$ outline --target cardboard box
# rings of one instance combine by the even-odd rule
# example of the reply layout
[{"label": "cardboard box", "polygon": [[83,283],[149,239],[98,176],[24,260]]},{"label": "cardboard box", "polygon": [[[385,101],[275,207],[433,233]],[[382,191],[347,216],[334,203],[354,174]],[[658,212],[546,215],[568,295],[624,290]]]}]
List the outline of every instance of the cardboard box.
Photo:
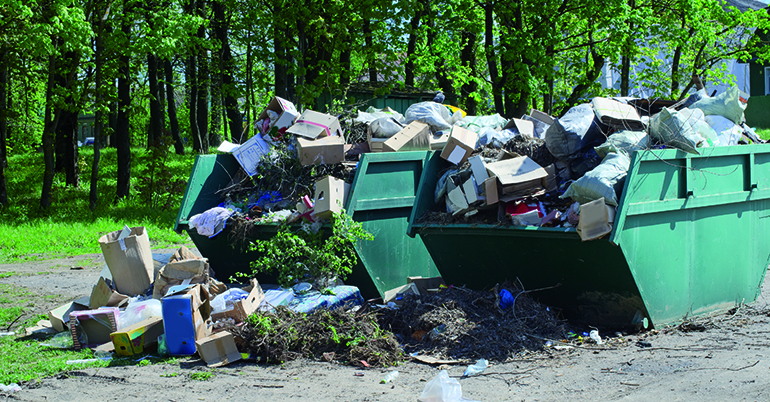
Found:
[{"label": "cardboard box", "polygon": [[386,303],[390,302],[394,302],[397,304],[401,304],[401,297],[406,294],[409,293],[416,295],[419,295],[420,293],[415,283],[409,283],[386,291],[383,297],[383,301]]},{"label": "cardboard box", "polygon": [[311,140],[329,136],[338,136],[342,137],[342,132],[337,117],[311,110],[305,110],[296,120],[294,124],[285,131],[299,137],[303,137]]},{"label": "cardboard box", "polygon": [[153,282],[154,266],[148,235],[144,227],[135,227],[128,230],[118,230],[102,236],[99,240],[99,244],[115,285],[119,293],[130,296],[144,294]]},{"label": "cardboard box", "polygon": [[541,111],[537,110],[533,108],[530,112],[529,116],[537,120],[546,124],[546,125],[550,125],[554,124],[555,120],[549,115]]},{"label": "cardboard box", "polygon": [[[271,110],[279,114],[278,119],[270,124],[267,131],[262,133],[264,135],[268,135],[274,126],[275,127],[280,130],[281,129],[290,127],[299,114],[294,104],[288,100],[275,96],[270,102],[264,111],[259,116],[258,120],[263,120],[268,118],[267,110]],[[258,127],[259,130],[262,131],[262,127]]]},{"label": "cardboard box", "polygon": [[483,182],[485,201],[486,206],[493,205],[499,202],[498,187],[497,182],[497,177],[493,176]]},{"label": "cardboard box", "polygon": [[261,135],[257,134],[252,137],[247,141],[231,151],[231,152],[245,172],[250,176],[255,176],[258,172],[257,168],[261,162],[262,156],[269,154],[271,149],[269,144],[263,139]]},{"label": "cardboard box", "polygon": [[112,333],[110,335],[116,354],[124,356],[130,356],[136,354],[143,353],[146,347],[150,346],[157,343],[158,337],[164,333],[163,321],[162,317],[151,317],[130,326],[123,328]]},{"label": "cardboard box", "polygon": [[431,135],[430,139],[431,150],[443,150],[447,144],[449,140],[450,133],[445,131],[435,134]]},{"label": "cardboard box", "polygon": [[383,152],[384,150],[384,143],[388,140],[384,138],[370,138],[367,140],[371,152]]},{"label": "cardboard box", "polygon": [[222,331],[202,339],[195,341],[197,351],[203,361],[210,367],[219,367],[243,359],[236,346],[234,338],[230,332]]},{"label": "cardboard box", "polygon": [[195,340],[204,338],[210,334],[209,321],[211,310],[208,293],[200,284],[194,285],[182,285],[171,287],[168,292],[161,300],[166,342],[171,355],[190,355],[195,353]]},{"label": "cardboard box", "polygon": [[600,238],[612,231],[612,227],[609,223],[609,217],[604,198],[603,197],[580,206],[580,219],[577,227],[577,231],[580,236],[582,241],[587,241]]},{"label": "cardboard box", "polygon": [[203,258],[192,258],[194,259],[174,260],[163,266],[157,275],[153,292],[153,298],[158,299],[162,298],[172,286],[194,284],[205,284],[209,282],[208,266],[207,259]]},{"label": "cardboard box", "polygon": [[442,277],[436,277],[426,278],[419,276],[413,277],[407,277],[407,284],[414,283],[418,290],[420,294],[424,295],[435,292],[442,286],[446,286],[445,282],[444,282]]},{"label": "cardboard box", "polygon": [[383,152],[413,151],[426,150],[430,150],[431,147],[430,142],[431,133],[428,125],[417,121],[413,121],[397,133],[388,139],[383,144]]},{"label": "cardboard box", "polygon": [[538,190],[544,187],[543,179],[547,176],[547,172],[535,162],[527,156],[524,156],[492,163],[486,165],[488,172],[492,175],[496,176],[502,187],[502,193],[506,195],[513,196],[526,195],[531,194],[533,190]]},{"label": "cardboard box", "polygon": [[478,138],[478,134],[470,130],[457,126],[453,126],[447,143],[443,149],[440,156],[444,159],[456,165],[460,165],[464,163],[473,151]]},{"label": "cardboard box", "polygon": [[100,345],[111,341],[110,334],[117,330],[117,320],[120,310],[115,307],[104,307],[99,309],[93,310],[74,311],[70,313],[70,331],[72,335],[74,347],[76,349],[96,347]]},{"label": "cardboard box", "polygon": [[49,312],[48,315],[51,326],[58,332],[62,332],[69,329],[68,325],[70,318],[70,313],[74,311],[89,310],[89,297],[82,297],[74,301],[63,305]]},{"label": "cardboard box", "polygon": [[530,137],[534,137],[535,133],[534,123],[530,121],[513,118],[505,125],[504,129],[508,129],[515,128],[520,134],[529,136]]},{"label": "cardboard box", "polygon": [[483,160],[479,154],[468,159],[471,165],[472,173],[477,182],[478,183],[482,183],[486,181],[489,177],[485,164]]},{"label": "cardboard box", "polygon": [[631,105],[622,103],[611,99],[600,97],[594,97],[591,102],[595,113],[598,119],[603,123],[617,129],[640,130],[644,130],[644,125],[635,107]]},{"label": "cardboard box", "polygon": [[475,206],[479,204],[483,201],[479,196],[480,196],[475,180],[473,176],[471,176],[463,183],[462,188],[467,200],[469,206]]},{"label": "cardboard box", "polygon": [[343,138],[338,136],[332,136],[314,140],[297,137],[297,148],[300,162],[303,166],[319,164],[336,164],[344,161],[344,152],[345,143]]},{"label": "cardboard box", "polygon": [[313,215],[320,219],[331,219],[334,212],[340,213],[345,206],[350,187],[350,185],[342,180],[329,176],[327,176],[322,179],[317,181],[315,185],[314,204],[314,210]]},{"label": "cardboard box", "polygon": [[265,298],[265,294],[262,288],[256,279],[251,279],[251,289],[246,299],[239,300],[233,303],[233,309],[228,310],[212,314],[211,317],[212,323],[222,319],[231,318],[238,322],[245,322],[249,316],[255,312]]}]

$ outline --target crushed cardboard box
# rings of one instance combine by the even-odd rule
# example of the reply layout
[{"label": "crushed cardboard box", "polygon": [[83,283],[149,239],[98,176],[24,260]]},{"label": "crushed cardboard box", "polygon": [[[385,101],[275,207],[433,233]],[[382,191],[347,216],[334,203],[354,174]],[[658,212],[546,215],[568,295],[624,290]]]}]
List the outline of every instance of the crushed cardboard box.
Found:
[{"label": "crushed cardboard box", "polygon": [[346,204],[350,188],[349,184],[332,176],[326,176],[316,182],[315,186],[314,203],[314,210],[313,215],[319,219],[331,219],[334,212],[340,213]]},{"label": "crushed cardboard box", "polygon": [[111,333],[110,336],[116,354],[126,356],[143,353],[147,347],[152,345],[157,344],[158,337],[164,333],[163,318],[154,316],[146,319],[134,324]]},{"label": "crushed cardboard box", "polygon": [[265,132],[261,132],[264,128],[258,125],[258,128],[263,135],[268,135],[274,126],[279,130],[290,127],[299,114],[296,109],[295,105],[291,102],[280,97],[274,96],[266,108],[259,116],[258,120],[262,121],[269,118],[267,110],[270,110],[278,114],[278,118],[270,123],[268,128]]},{"label": "crushed cardboard box", "polygon": [[117,330],[117,320],[120,313],[119,309],[115,307],[104,307],[93,310],[74,311],[70,313],[70,323],[69,325],[75,349],[89,348],[97,346],[111,341],[110,334]]},{"label": "crushed cardboard box", "polygon": [[243,289],[249,292],[248,296],[244,299],[234,302],[232,308],[224,311],[210,314],[212,322],[215,322],[219,320],[230,318],[234,319],[238,323],[246,321],[250,315],[254,313],[259,307],[262,302],[265,298],[265,293],[256,279],[251,279],[250,290],[248,287]]},{"label": "crushed cardboard box", "polygon": [[233,335],[230,332],[222,331],[204,338],[200,339],[195,342],[198,353],[203,361],[210,367],[219,367],[243,359],[237,348]]},{"label": "crushed cardboard box", "polygon": [[154,272],[154,265],[148,236],[145,227],[136,227],[132,228],[124,227],[124,229],[112,232],[102,236],[99,240],[99,244],[115,285],[119,293],[130,296],[145,294],[152,283]]},{"label": "crushed cardboard box", "polygon": [[384,152],[414,151],[425,150],[431,150],[431,145],[430,140],[431,136],[430,129],[428,125],[417,121],[413,121],[396,134],[389,138],[384,142],[382,147]]},{"label": "crushed cardboard box", "polygon": [[338,136],[342,138],[343,134],[337,117],[327,114],[321,113],[311,110],[305,110],[296,120],[292,126],[285,131],[298,137],[303,137],[311,140],[318,139],[322,137]]}]

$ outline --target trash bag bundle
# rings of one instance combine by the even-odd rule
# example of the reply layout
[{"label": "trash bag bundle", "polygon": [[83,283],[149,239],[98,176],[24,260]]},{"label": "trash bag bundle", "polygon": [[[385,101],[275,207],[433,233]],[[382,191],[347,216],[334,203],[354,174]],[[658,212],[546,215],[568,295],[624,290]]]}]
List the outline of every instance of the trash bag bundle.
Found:
[{"label": "trash bag bundle", "polygon": [[722,116],[716,115],[710,115],[705,117],[705,121],[712,129],[715,133],[718,139],[718,145],[724,146],[737,145],[742,136],[743,130],[741,126],[735,124],[730,120]]},{"label": "trash bag bundle", "polygon": [[693,131],[703,138],[706,142],[704,146],[708,145],[713,147],[719,145],[719,140],[717,134],[713,128],[709,125],[705,119],[705,116],[702,110],[696,109],[683,108],[678,112],[691,127]]},{"label": "trash bag bundle", "polygon": [[406,111],[403,124],[407,125],[413,121],[417,121],[430,125],[432,132],[450,130],[452,126],[452,115],[447,107],[441,104],[434,102],[422,102],[411,105]]},{"label": "trash bag bundle", "polygon": [[497,113],[493,115],[483,116],[466,116],[462,119],[456,122],[456,125],[481,134],[484,129],[501,130],[507,124],[508,120]]},{"label": "trash bag bundle", "polygon": [[623,153],[629,156],[635,151],[647,149],[650,144],[650,137],[645,131],[621,130],[623,131],[618,131],[608,137],[606,141],[595,149],[598,155],[603,158],[610,153]]},{"label": "trash bag bundle", "polygon": [[665,145],[693,154],[700,154],[695,148],[702,147],[707,141],[697,133],[688,122],[689,115],[678,112],[668,108],[663,108],[660,113],[656,114],[651,120],[650,127],[650,134],[652,137]]},{"label": "trash bag bundle", "polygon": [[501,148],[508,142],[520,134],[514,129],[507,129],[499,131],[494,129],[485,127],[480,130],[476,148],[487,145],[496,148]]},{"label": "trash bag bundle", "polygon": [[630,164],[629,157],[622,153],[609,153],[597,167],[587,173],[582,177],[571,184],[567,190],[560,198],[571,198],[581,204],[593,201],[600,198],[604,198],[607,205],[618,206],[618,200],[616,188],[620,186],[628,171]]},{"label": "trash bag bundle", "polygon": [[590,104],[583,104],[571,108],[562,118],[556,118],[554,124],[549,127],[545,137],[548,150],[557,158],[566,161],[572,160],[573,156],[586,149],[595,147],[603,143],[606,139],[601,126],[597,120],[593,109]]},{"label": "trash bag bundle", "polygon": [[384,118],[379,118],[371,122],[369,126],[369,132],[372,138],[389,138],[391,137],[403,129],[406,126],[393,117],[382,117]]},{"label": "trash bag bundle", "polygon": [[387,117],[392,117],[401,122],[404,118],[402,114],[388,107],[382,109],[378,109],[371,106],[365,111],[360,111],[359,109],[357,116],[353,120],[354,124],[364,123],[368,124],[380,118]]},{"label": "trash bag bundle", "polygon": [[704,98],[692,104],[691,108],[701,109],[706,116],[715,115],[723,116],[736,124],[741,124],[744,118],[744,111],[747,105],[740,101],[740,97],[739,90],[736,86],[732,86],[731,88],[715,97],[710,97]]}]

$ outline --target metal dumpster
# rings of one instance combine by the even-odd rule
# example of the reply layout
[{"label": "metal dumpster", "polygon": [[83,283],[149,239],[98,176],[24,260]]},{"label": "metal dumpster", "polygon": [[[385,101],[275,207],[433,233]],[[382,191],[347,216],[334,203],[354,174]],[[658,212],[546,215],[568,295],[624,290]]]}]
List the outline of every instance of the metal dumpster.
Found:
[{"label": "metal dumpster", "polygon": [[702,155],[691,155],[674,149],[634,152],[611,234],[602,239],[583,243],[574,229],[460,224],[440,225],[417,221],[423,214],[434,207],[434,191],[440,171],[449,165],[435,153],[423,173],[408,231],[409,236],[419,235],[425,243],[446,283],[478,289],[489,288],[506,280],[519,280],[532,296],[547,304],[562,309],[566,317],[577,321],[618,327],[636,324],[643,320],[657,326],[675,322],[686,317],[715,311],[756,300],[769,263],[770,243],[763,240],[770,227],[770,145],[747,145],[700,149]]},{"label": "metal dumpster", "polygon": [[407,276],[435,277],[439,275],[436,267],[422,240],[405,236],[422,172],[432,153],[428,151],[412,151],[406,152],[369,153],[363,155],[358,167],[348,201],[347,212],[354,220],[362,223],[363,228],[374,235],[375,241],[362,241],[356,246],[356,250],[365,269],[380,295],[393,288],[406,284]]},{"label": "metal dumpster", "polygon": [[[405,284],[407,276],[437,276],[438,272],[421,240],[406,237],[406,229],[422,171],[431,153],[424,151],[364,155],[357,170],[348,200],[348,213],[353,219],[362,222],[364,228],[375,235],[375,241],[363,241],[355,248],[360,259],[345,283],[359,287],[363,297],[370,298],[381,296],[386,290]],[[202,255],[206,257],[220,280],[226,280],[237,272],[250,272],[249,263],[259,257],[257,252],[233,247],[228,228],[213,238],[202,236],[188,226],[188,219],[219,204],[222,199],[216,192],[227,184],[240,167],[232,154],[217,155],[199,155],[195,161],[175,224],[175,231],[186,231]],[[279,226],[276,222],[258,225],[250,240],[268,240],[276,234]],[[256,278],[264,283],[275,283],[275,278],[265,275]]]}]

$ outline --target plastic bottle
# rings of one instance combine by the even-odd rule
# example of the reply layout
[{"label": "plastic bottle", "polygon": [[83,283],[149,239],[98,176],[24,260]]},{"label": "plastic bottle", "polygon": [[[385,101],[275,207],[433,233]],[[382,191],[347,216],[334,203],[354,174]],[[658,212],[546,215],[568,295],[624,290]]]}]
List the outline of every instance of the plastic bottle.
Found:
[{"label": "plastic bottle", "polygon": [[463,377],[467,377],[479,374],[483,372],[488,366],[488,361],[485,359],[480,359],[473,365],[469,365],[463,374]]},{"label": "plastic bottle", "polygon": [[597,330],[594,330],[590,331],[589,337],[596,342],[597,345],[601,345],[603,342]]},{"label": "plastic bottle", "polygon": [[386,384],[391,382],[396,378],[399,376],[399,372],[394,370],[386,375],[380,382],[382,384]]}]

